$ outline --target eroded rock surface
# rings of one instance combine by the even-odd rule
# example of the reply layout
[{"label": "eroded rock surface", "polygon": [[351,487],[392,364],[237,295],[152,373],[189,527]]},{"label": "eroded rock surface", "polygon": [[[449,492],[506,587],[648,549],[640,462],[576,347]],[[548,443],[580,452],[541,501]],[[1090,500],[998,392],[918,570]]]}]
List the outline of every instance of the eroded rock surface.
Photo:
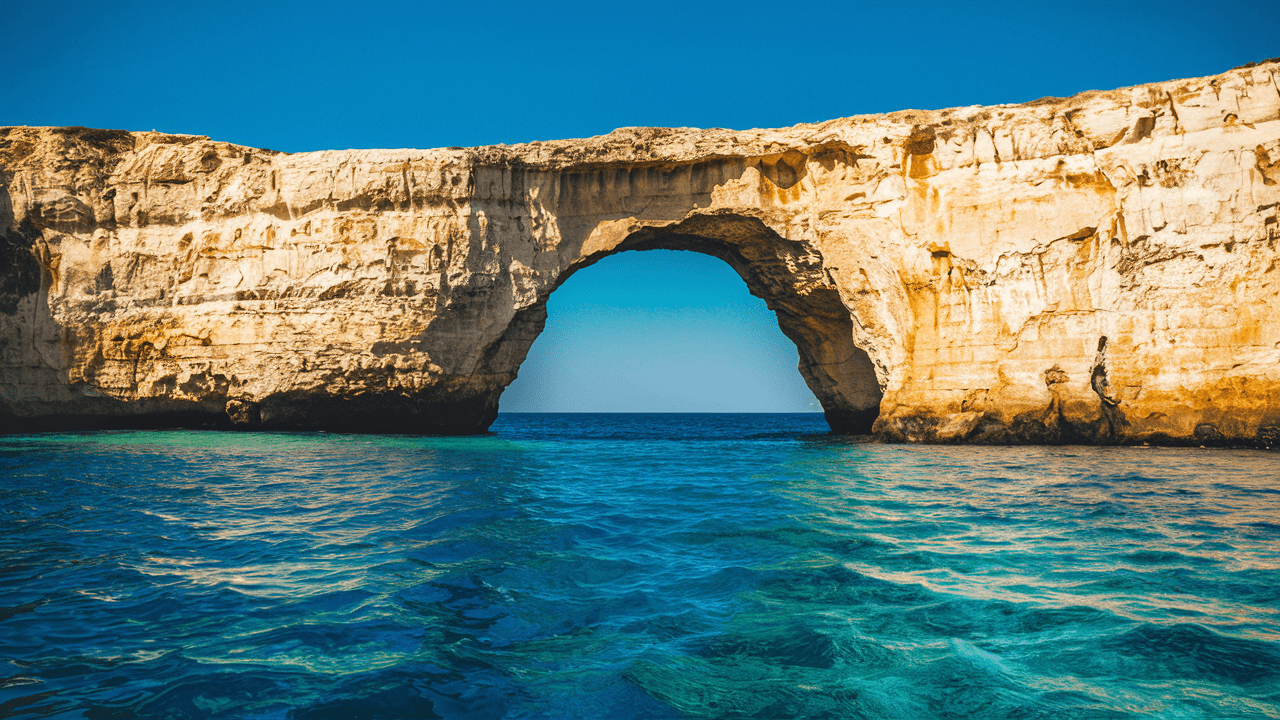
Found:
[{"label": "eroded rock surface", "polygon": [[660,248],[694,250],[725,259],[772,309],[800,352],[800,369],[836,429],[914,441],[1270,444],[1280,443],[1280,225],[1280,63],[1271,61],[1213,76],[1006,106],[898,112],[769,131],[627,128],[589,139],[463,149],[275,153],[189,136],[66,128],[0,128],[0,419],[10,432],[66,427],[219,426],[425,433],[482,432],[545,320],[547,298],[570,274],[614,252]]}]

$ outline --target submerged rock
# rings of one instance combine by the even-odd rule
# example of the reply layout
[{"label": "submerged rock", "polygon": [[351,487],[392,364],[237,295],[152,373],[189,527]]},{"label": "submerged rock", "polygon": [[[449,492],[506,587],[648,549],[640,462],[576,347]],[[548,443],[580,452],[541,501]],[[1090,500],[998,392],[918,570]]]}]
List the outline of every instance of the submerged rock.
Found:
[{"label": "submerged rock", "polygon": [[0,128],[0,422],[5,430],[129,426],[208,426],[420,433],[471,433],[485,430],[545,319],[547,298],[570,274],[616,252],[660,248],[705,252],[727,261],[768,304],[800,352],[800,369],[836,431],[923,442],[1074,442],[1274,445],[1280,435],[1280,225],[1280,63],[1270,61],[1218,75],[1015,105],[901,112],[771,130],[626,128],[588,139],[462,149],[277,153],[190,136],[71,128]]}]

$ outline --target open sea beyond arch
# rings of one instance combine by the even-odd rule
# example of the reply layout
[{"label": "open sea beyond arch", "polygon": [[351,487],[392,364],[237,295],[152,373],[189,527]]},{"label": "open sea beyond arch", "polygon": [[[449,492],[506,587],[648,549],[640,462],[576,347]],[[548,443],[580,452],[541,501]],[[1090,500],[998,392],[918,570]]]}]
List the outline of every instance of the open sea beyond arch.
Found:
[{"label": "open sea beyond arch", "polygon": [[1100,447],[955,447],[887,445],[829,435],[821,415],[504,414],[485,436],[455,438],[187,431],[48,434],[0,437],[0,717],[173,718],[1278,718],[1280,710],[1280,456],[1263,451]]}]

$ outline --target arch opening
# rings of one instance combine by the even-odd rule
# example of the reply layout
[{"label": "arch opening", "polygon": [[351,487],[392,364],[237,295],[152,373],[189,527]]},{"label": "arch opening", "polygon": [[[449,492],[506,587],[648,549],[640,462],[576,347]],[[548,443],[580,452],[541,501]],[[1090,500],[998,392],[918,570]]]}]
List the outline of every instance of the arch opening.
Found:
[{"label": "arch opening", "polygon": [[797,370],[797,352],[793,343],[779,330],[775,316],[760,299],[750,295],[740,277],[724,261],[705,254],[682,251],[656,250],[616,253],[576,274],[549,296],[547,324],[520,367],[518,377],[501,395],[502,412],[604,413],[817,413],[821,407]]},{"label": "arch opening", "polygon": [[[883,393],[874,365],[867,352],[855,344],[853,318],[822,269],[820,260],[798,243],[784,239],[757,218],[738,215],[695,215],[673,225],[641,227],[608,247],[580,255],[566,266],[552,287],[539,295],[537,302],[518,311],[500,340],[491,347],[486,360],[515,369],[525,358],[533,342],[545,327],[549,297],[575,273],[621,251],[680,250],[702,253],[723,260],[742,278],[751,294],[764,300],[777,319],[778,327],[797,347],[800,374],[821,405],[831,431],[844,434],[869,434],[878,414]],[[516,378],[513,371],[504,387]]]}]

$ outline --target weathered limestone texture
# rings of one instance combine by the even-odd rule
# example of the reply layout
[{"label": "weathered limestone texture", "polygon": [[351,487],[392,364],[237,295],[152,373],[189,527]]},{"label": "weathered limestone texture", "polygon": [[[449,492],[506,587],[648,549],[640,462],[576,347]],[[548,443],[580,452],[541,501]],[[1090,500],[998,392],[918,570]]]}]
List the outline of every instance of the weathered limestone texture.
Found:
[{"label": "weathered limestone texture", "polygon": [[660,248],[692,250],[723,258],[776,311],[781,328],[799,347],[800,370],[823,405],[832,429],[911,441],[1280,444],[1280,62],[1270,61],[1213,76],[1013,105],[855,117],[777,130],[622,129],[598,138],[464,149],[276,153],[188,136],[70,128],[0,128],[0,422],[9,432],[70,427],[219,426],[425,433],[483,432],[545,320],[547,298],[570,274],[616,252]]}]

